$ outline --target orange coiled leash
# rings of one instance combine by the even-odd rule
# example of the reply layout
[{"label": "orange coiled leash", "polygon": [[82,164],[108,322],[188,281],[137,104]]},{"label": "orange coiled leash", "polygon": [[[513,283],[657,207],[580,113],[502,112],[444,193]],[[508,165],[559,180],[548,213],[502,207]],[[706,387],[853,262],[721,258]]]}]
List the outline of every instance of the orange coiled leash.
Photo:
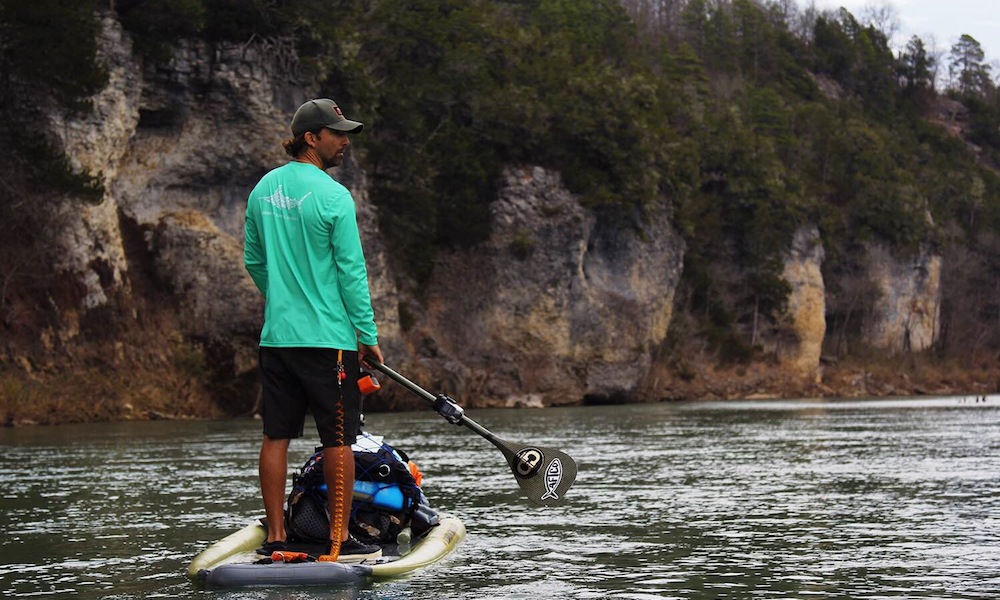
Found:
[{"label": "orange coiled leash", "polygon": [[[331,535],[331,545],[329,553],[319,557],[318,561],[327,562],[334,562],[339,559],[344,513],[343,508],[345,501],[344,485],[345,481],[344,466],[344,460],[334,460],[335,473],[333,482],[327,482],[328,494],[332,493],[332,508],[330,516],[331,526],[331,533],[335,533],[335,537]],[[343,350],[338,350],[337,368],[338,392],[340,401],[337,405],[335,429],[337,435],[346,445],[345,426],[345,419],[343,397],[343,383],[346,378],[346,372],[343,362]]]}]

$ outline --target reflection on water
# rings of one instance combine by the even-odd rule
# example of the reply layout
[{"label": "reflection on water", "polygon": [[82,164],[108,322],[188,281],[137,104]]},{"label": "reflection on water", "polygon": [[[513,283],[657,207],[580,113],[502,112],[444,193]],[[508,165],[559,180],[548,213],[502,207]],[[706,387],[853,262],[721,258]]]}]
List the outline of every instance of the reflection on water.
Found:
[{"label": "reflection on water", "polygon": [[[925,400],[728,402],[506,411],[471,411],[471,416],[503,438],[562,449],[577,459],[581,471],[565,505],[538,509],[523,499],[499,452],[475,433],[447,424],[431,412],[369,415],[369,428],[411,454],[425,474],[425,490],[434,505],[464,519],[470,535],[447,561],[411,577],[349,589],[258,590],[234,592],[200,589],[183,577],[188,562],[202,547],[240,527],[260,513],[256,477],[259,424],[251,421],[199,423],[132,423],[0,431],[0,590],[7,596],[150,598],[154,597],[383,599],[516,598],[1000,598],[1000,397],[982,403],[956,398]],[[307,457],[316,440],[306,439],[292,443],[292,468]]]}]

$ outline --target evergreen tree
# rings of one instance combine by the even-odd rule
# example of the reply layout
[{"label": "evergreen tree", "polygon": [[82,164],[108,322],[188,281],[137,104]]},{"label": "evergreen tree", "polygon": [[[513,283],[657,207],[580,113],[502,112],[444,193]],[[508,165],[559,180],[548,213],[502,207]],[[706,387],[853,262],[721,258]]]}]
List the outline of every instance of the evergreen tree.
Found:
[{"label": "evergreen tree", "polygon": [[899,58],[897,71],[899,80],[901,98],[904,103],[922,112],[934,90],[933,73],[935,59],[927,53],[924,43],[919,37],[913,35],[907,44],[906,48]]},{"label": "evergreen tree", "polygon": [[985,55],[979,42],[969,35],[963,34],[960,39],[951,49],[950,56],[949,71],[954,89],[964,96],[971,96],[986,97],[994,88],[990,75],[991,67],[984,63]]}]

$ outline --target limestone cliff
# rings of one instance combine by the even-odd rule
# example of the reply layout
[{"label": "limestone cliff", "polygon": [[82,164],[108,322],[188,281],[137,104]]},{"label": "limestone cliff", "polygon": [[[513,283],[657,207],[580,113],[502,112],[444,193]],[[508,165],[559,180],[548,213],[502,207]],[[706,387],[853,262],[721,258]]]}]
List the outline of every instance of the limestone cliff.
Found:
[{"label": "limestone cliff", "polygon": [[595,218],[563,187],[558,175],[537,167],[509,168],[499,197],[492,205],[493,232],[489,240],[470,251],[448,253],[437,266],[427,292],[426,311],[414,333],[415,349],[429,370],[450,374],[452,389],[461,389],[483,401],[505,405],[533,405],[578,402],[589,397],[599,402],[634,396],[651,363],[651,350],[663,342],[670,321],[674,291],[680,276],[684,245],[666,213],[652,214],[642,223]]},{"label": "limestone cliff", "polygon": [[[293,92],[260,46],[209,47],[193,43],[178,47],[169,66],[143,69],[115,18],[105,17],[100,52],[110,71],[108,87],[91,99],[93,111],[79,119],[56,117],[52,126],[73,166],[99,178],[106,192],[100,203],[83,211],[67,230],[58,232],[57,241],[65,250],[65,269],[76,273],[87,290],[81,309],[94,309],[130,294],[129,266],[123,239],[130,233],[143,238],[157,278],[170,287],[184,316],[184,334],[210,340],[227,339],[239,369],[251,368],[255,330],[259,328],[260,301],[251,281],[240,270],[242,255],[242,205],[251,183],[283,158],[279,142],[285,133],[290,97],[300,97],[303,91]],[[66,210],[77,210],[75,203],[66,203]]]},{"label": "limestone cliff", "polygon": [[901,258],[893,256],[884,245],[874,244],[869,247],[869,276],[879,292],[873,312],[865,326],[866,339],[870,345],[896,353],[904,351],[928,350],[937,338],[940,326],[942,258],[925,246],[914,256]]},{"label": "limestone cliff", "polygon": [[780,329],[782,335],[776,337],[774,350],[792,374],[818,383],[820,379],[819,364],[826,332],[825,309],[825,290],[821,269],[823,250],[817,227],[813,226],[796,231],[792,247],[785,260],[783,276],[791,288],[785,316],[786,321]]}]

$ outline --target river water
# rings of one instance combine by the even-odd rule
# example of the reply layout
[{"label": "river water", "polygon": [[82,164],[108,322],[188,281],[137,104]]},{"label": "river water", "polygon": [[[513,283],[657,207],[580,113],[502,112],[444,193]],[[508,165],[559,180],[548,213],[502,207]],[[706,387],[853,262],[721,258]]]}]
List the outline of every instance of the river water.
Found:
[{"label": "river water", "polygon": [[[259,423],[247,419],[219,422],[151,422],[0,430],[0,593],[5,597],[334,599],[338,600],[769,598],[1000,598],[1000,396],[979,403],[973,397],[850,401],[752,401],[511,410],[472,410],[467,414],[504,439],[561,449],[576,458],[581,472],[564,505],[538,509],[524,500],[499,451],[472,431],[446,423],[432,412],[369,414],[367,428],[410,454],[425,474],[424,489],[434,506],[464,519],[469,536],[447,560],[405,578],[344,589],[206,590],[185,579],[186,565],[202,548],[260,516],[256,475]],[[292,444],[290,468],[300,466],[316,441],[308,435]]]}]

